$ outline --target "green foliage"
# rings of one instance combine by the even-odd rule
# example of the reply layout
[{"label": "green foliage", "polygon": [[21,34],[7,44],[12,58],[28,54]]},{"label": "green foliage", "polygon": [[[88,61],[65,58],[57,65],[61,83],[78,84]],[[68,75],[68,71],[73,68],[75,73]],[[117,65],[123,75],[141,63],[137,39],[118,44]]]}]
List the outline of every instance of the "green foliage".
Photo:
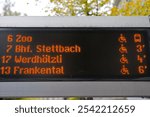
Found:
[{"label": "green foliage", "polygon": [[111,16],[119,16],[117,15],[122,16],[146,16],[150,15],[150,0],[132,0],[129,2],[122,2],[119,7],[121,8],[113,7],[111,10]]},{"label": "green foliage", "polygon": [[109,0],[50,0],[51,3],[53,3],[54,7],[51,11],[53,13],[57,16],[101,16],[103,14],[101,8],[105,6],[105,5],[109,3]]}]

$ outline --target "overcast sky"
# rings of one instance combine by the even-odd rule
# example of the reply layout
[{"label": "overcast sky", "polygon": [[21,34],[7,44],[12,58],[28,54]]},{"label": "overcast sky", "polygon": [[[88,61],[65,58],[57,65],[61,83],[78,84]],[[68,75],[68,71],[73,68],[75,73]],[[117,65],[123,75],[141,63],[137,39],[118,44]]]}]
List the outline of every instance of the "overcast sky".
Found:
[{"label": "overcast sky", "polygon": [[[23,14],[25,13],[29,16],[47,16],[48,14],[49,13],[45,12],[47,6],[48,8],[50,5],[50,0],[39,0],[39,2],[36,2],[36,0],[10,0],[13,4],[15,1],[15,7],[12,8],[13,11],[17,11],[22,13]],[[2,9],[4,5],[5,1],[6,0],[0,0],[0,13],[2,13]]]},{"label": "overcast sky", "polygon": [[[27,14],[29,16],[48,16],[50,14],[50,8],[54,7],[54,4],[53,6],[51,2],[50,4],[50,0],[9,0],[12,2],[10,3],[15,3],[15,6],[11,8],[12,11],[16,11],[21,13],[22,15]],[[0,0],[0,15],[3,11],[3,7],[5,3],[5,0]],[[49,11],[48,12],[44,12],[48,9],[49,9]],[[101,10],[102,10],[106,11],[102,8]],[[51,15],[52,16],[53,16],[52,12]],[[112,1],[114,0],[110,0]]]}]

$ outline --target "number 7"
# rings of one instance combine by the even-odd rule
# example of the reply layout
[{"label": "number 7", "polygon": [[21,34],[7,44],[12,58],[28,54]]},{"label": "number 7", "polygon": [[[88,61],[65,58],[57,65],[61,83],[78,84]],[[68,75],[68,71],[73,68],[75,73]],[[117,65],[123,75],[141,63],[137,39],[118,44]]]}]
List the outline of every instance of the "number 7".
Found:
[{"label": "number 7", "polygon": [[13,45],[7,45],[6,53],[7,51],[7,53],[11,50],[12,46]]}]

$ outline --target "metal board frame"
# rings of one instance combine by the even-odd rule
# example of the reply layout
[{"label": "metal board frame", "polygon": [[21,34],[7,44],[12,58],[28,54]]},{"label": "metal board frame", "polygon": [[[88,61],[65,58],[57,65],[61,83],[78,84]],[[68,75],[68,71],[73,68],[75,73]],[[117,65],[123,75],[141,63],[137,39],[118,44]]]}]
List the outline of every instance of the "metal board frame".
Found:
[{"label": "metal board frame", "polygon": [[[83,82],[77,81],[72,81],[67,82],[63,81],[54,81],[50,82],[0,82],[0,97],[35,97],[56,96],[135,96],[146,96],[144,97],[150,96],[150,82],[142,81],[122,81],[124,82],[118,81],[81,81]],[[90,27],[107,27],[105,28],[113,27],[117,27],[121,28],[128,27],[141,27],[150,28],[150,20],[148,16],[146,17],[142,16],[138,17],[121,17],[113,16],[115,17],[110,16],[112,17],[0,17],[0,27]]]}]

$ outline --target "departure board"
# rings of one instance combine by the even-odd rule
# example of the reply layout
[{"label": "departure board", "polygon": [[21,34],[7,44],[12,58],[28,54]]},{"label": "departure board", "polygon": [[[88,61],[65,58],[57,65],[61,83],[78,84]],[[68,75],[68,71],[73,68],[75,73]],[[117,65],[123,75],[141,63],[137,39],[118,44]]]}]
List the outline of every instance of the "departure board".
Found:
[{"label": "departure board", "polygon": [[141,29],[127,28],[123,29],[119,28],[58,28],[0,28],[0,81],[30,81],[34,81],[69,80],[67,81],[74,80],[128,80],[137,79],[141,77],[150,77],[149,64],[149,50],[148,39],[150,38],[146,29]]}]

